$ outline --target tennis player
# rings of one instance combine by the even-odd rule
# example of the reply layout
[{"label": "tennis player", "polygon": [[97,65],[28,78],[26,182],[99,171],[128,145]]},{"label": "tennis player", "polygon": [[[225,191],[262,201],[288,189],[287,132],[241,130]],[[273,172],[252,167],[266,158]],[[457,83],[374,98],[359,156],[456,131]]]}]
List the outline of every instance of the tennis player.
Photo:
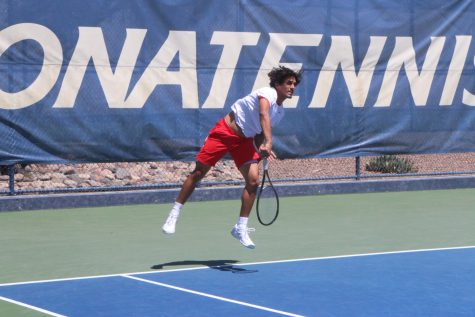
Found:
[{"label": "tennis player", "polygon": [[[248,219],[254,203],[259,183],[258,163],[262,156],[271,160],[276,158],[272,148],[272,127],[279,123],[284,115],[283,101],[291,97],[301,78],[301,71],[295,71],[286,67],[280,66],[271,70],[268,74],[270,81],[270,87],[261,88],[238,100],[231,107],[232,111],[219,121],[209,133],[202,147],[196,157],[196,165],[194,169],[184,182],[173,207],[162,229],[165,234],[173,234],[181,209],[195,189],[196,185],[207,173],[226,153],[230,154],[246,182],[242,194],[239,218],[231,233],[241,244],[250,249],[254,249],[255,245],[249,236]],[[253,139],[263,140],[258,148]]]}]

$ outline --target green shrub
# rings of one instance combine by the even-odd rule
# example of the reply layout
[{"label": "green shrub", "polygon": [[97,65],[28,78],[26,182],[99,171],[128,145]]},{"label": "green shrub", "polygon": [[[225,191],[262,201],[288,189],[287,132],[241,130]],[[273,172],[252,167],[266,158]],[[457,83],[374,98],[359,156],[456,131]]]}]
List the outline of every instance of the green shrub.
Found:
[{"label": "green shrub", "polygon": [[401,158],[395,155],[384,155],[371,159],[365,166],[366,170],[369,171],[383,173],[394,173],[398,174],[409,173],[413,173],[417,172],[417,168],[414,165],[412,161],[406,158]]}]

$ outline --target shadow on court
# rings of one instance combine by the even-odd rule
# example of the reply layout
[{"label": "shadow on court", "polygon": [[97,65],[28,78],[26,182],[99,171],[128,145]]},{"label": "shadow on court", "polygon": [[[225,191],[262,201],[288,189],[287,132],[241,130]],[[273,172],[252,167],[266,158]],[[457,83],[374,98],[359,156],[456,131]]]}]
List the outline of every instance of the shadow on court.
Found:
[{"label": "shadow on court", "polygon": [[217,270],[225,272],[238,273],[240,274],[245,273],[255,273],[259,270],[250,270],[232,265],[240,262],[236,260],[201,260],[203,261],[195,260],[184,260],[180,261],[169,262],[161,264],[152,265],[151,269],[158,270],[165,268],[163,267],[176,266],[180,266],[197,265],[206,266],[214,270]]}]

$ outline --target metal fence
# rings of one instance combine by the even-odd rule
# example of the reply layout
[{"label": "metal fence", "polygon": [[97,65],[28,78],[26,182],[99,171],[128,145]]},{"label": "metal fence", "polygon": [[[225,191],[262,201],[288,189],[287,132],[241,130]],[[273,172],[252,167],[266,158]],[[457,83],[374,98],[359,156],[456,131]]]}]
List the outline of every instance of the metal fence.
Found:
[{"label": "metal fence", "polygon": [[[194,166],[194,162],[176,162],[110,163],[64,164],[35,164],[2,166],[0,178],[0,195],[13,195],[76,192],[117,191],[145,189],[178,188]],[[410,172],[399,174],[367,171],[368,163],[376,157],[325,158],[276,160],[272,163],[270,172],[275,183],[304,182],[319,182],[357,180],[390,177],[438,177],[475,174],[475,153],[459,153],[455,154],[409,155],[397,155],[398,158],[409,160],[413,168]],[[219,162],[208,174],[199,186],[221,186],[238,185],[243,183],[241,175],[231,160],[226,159]]]}]

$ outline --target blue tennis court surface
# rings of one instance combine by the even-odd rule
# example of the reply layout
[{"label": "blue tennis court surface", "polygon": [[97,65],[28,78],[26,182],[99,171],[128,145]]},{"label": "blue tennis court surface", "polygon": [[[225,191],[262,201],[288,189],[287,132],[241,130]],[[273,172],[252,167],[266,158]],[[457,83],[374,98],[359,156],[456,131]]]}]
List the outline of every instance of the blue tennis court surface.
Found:
[{"label": "blue tennis court surface", "polygon": [[1,299],[55,316],[285,316],[443,316],[475,316],[475,246],[457,248],[407,251],[260,263],[127,274],[0,285],[0,295]]}]

